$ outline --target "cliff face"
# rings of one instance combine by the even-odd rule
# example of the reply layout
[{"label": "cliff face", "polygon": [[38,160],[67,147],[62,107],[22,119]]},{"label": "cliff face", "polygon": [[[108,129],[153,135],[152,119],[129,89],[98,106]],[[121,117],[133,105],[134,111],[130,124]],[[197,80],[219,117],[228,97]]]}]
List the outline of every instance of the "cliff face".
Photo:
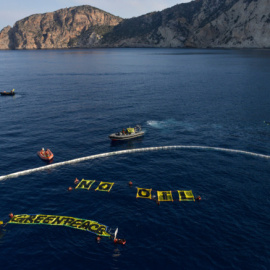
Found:
[{"label": "cliff face", "polygon": [[44,49],[61,48],[84,47],[88,47],[95,46],[104,33],[110,31],[112,27],[118,24],[122,19],[90,6],[80,6],[78,7],[68,8],[49,13],[33,15],[17,22],[15,24],[13,28],[4,28],[0,34],[0,49]]},{"label": "cliff face", "polygon": [[10,33],[12,28],[10,26],[6,26],[8,27],[3,28],[0,33],[0,49],[9,49],[10,47]]},{"label": "cliff face", "polygon": [[220,47],[231,48],[270,48],[270,0],[195,0],[188,3],[177,5],[159,12],[150,13],[139,17],[123,20],[101,10],[88,6],[84,6],[59,10],[52,13],[34,15],[17,22],[13,28],[7,27],[0,32],[0,49],[32,49],[55,48],[71,48],[78,47],[82,48],[101,47],[183,47],[216,48]]},{"label": "cliff face", "polygon": [[185,4],[181,4],[162,11],[123,21],[118,25],[101,40],[102,44],[110,46],[123,47],[186,47],[209,48],[225,47],[226,48],[270,48],[270,0],[197,0]]},{"label": "cliff face", "polygon": [[188,37],[186,44],[197,47],[224,47],[229,48],[233,47],[240,48],[270,48],[270,0],[241,0],[237,1],[233,0],[226,0],[223,5],[224,11],[216,13],[210,16],[211,20],[204,20],[202,24],[200,15],[204,15],[201,12],[194,22],[194,33]]}]

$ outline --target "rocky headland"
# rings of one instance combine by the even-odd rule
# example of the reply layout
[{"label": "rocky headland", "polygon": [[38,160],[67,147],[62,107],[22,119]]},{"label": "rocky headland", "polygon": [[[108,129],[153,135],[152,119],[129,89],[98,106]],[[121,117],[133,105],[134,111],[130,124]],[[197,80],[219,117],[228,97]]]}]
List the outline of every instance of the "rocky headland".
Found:
[{"label": "rocky headland", "polygon": [[89,6],[79,6],[77,7],[67,8],[48,13],[32,15],[28,17],[16,22],[12,28],[9,26],[4,28],[0,33],[0,49],[45,49],[68,48],[74,48],[78,47],[83,48],[88,48],[96,45],[105,33],[112,30],[113,27],[121,22],[121,18],[112,15],[99,9]]},{"label": "rocky headland", "polygon": [[63,9],[49,13],[33,15],[16,22],[13,27],[7,26],[0,33],[0,49],[39,49],[72,48],[120,47],[182,47],[205,48],[270,48],[270,0],[195,0],[188,3],[180,4],[159,12],[150,13],[129,19],[123,19],[91,6],[82,6]]}]

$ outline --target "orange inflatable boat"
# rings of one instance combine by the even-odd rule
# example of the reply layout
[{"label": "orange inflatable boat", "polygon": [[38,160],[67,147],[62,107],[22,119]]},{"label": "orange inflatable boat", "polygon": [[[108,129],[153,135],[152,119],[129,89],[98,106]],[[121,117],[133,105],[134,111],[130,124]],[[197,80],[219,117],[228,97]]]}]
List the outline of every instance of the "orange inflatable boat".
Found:
[{"label": "orange inflatable boat", "polygon": [[38,156],[43,160],[47,161],[51,161],[52,160],[54,156],[50,149],[46,149],[46,151],[43,147],[41,150],[37,152]]}]

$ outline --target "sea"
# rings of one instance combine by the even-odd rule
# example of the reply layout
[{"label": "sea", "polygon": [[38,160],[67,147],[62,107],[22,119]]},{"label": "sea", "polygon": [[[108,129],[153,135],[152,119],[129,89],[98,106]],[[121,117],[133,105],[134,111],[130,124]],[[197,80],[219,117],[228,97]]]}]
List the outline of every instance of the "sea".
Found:
[{"label": "sea", "polygon": [[[0,96],[0,218],[5,224],[1,226],[0,239],[0,269],[79,269],[202,269],[270,269],[270,50],[260,50],[115,48],[111,49],[43,50],[0,51],[0,92],[15,89],[15,96]],[[95,221],[106,226],[111,233],[118,227],[118,238],[127,240],[125,245],[115,244],[112,239],[103,236],[99,243],[94,233],[68,227],[37,224],[8,224],[10,214],[40,214],[73,217]],[[145,132],[143,137],[124,142],[111,142],[108,136],[125,128],[140,125]],[[50,149],[54,155],[54,161],[49,165],[39,158],[37,153],[42,147]],[[75,189],[75,178],[96,181],[89,189]],[[178,190],[192,192],[194,198],[201,197],[200,201],[179,201]],[[173,201],[157,201],[157,191],[168,191],[172,196]],[[150,189],[151,198],[136,198],[139,188]],[[113,183],[110,192],[96,190],[101,182]]]}]

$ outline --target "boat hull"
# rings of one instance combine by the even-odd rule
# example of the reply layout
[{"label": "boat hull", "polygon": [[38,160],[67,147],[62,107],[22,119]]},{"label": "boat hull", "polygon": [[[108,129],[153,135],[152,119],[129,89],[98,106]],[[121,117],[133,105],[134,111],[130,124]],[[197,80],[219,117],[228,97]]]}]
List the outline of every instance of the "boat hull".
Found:
[{"label": "boat hull", "polygon": [[110,135],[109,134],[109,138],[113,141],[124,141],[144,136],[144,132],[143,131],[139,131],[141,132],[138,132],[130,134],[114,133]]},{"label": "boat hull", "polygon": [[15,94],[15,92],[0,92],[1,96],[14,96]]}]

